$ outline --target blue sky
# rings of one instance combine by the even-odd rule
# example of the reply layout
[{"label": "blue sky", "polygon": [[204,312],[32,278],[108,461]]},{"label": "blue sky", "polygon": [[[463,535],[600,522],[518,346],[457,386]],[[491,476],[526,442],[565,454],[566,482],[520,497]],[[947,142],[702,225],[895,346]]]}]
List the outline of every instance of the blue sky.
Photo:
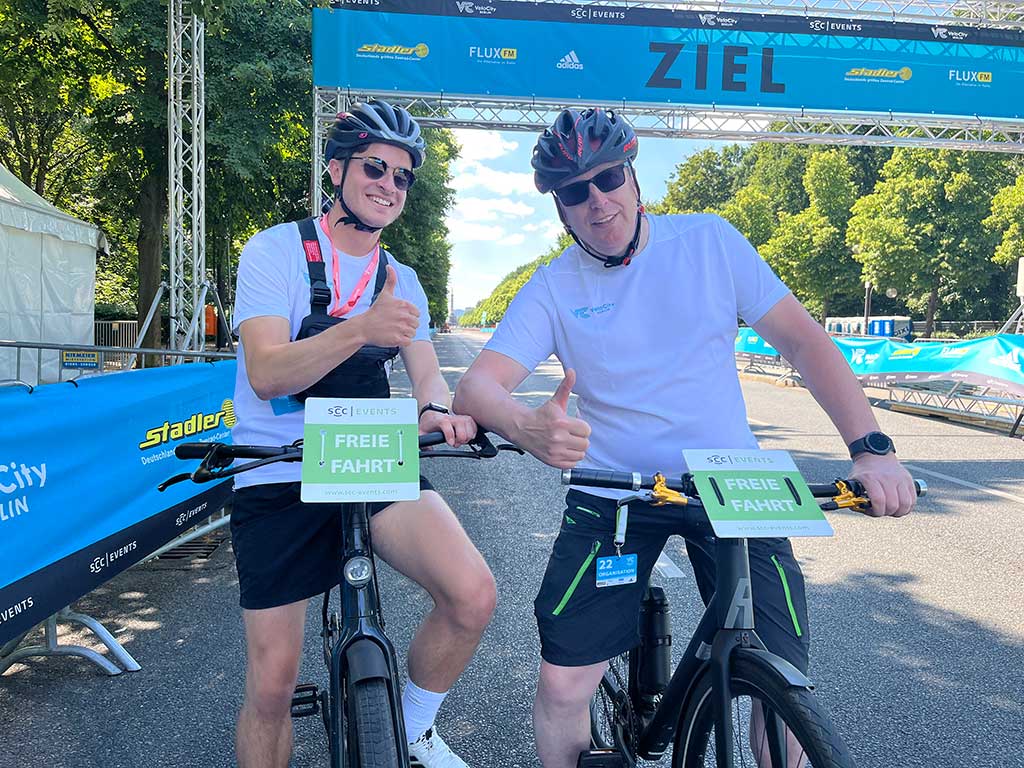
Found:
[{"label": "blue sky", "polygon": [[[455,130],[455,134],[462,148],[462,155],[453,167],[453,185],[457,192],[456,206],[448,218],[449,240],[453,245],[452,264],[449,283],[454,293],[455,308],[468,308],[487,296],[505,275],[549,249],[562,230],[550,196],[541,196],[534,187],[529,161],[536,134],[475,130]],[[723,146],[718,142],[641,137],[637,166],[643,197],[648,200],[660,199],[664,194],[666,183],[676,165],[688,156],[709,146]]]}]

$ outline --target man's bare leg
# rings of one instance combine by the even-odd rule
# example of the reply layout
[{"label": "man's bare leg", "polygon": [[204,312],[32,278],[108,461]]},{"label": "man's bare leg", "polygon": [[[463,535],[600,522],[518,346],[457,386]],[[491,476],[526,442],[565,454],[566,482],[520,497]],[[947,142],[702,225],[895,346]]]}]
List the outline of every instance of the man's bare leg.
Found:
[{"label": "man's bare leg", "polygon": [[291,702],[297,678],[301,654],[307,601],[269,609],[243,611],[246,632],[247,658],[245,699],[238,719],[236,746],[239,768],[286,768],[291,754],[292,744]]},{"label": "man's bare leg", "polygon": [[485,562],[443,499],[434,491],[425,491],[418,502],[400,502],[390,506],[370,519],[375,552],[393,567],[426,589],[433,599],[434,606],[419,627],[408,651],[409,677],[418,687],[441,694],[451,687],[468,664],[494,611],[496,596],[495,580]]},{"label": "man's bare leg", "polygon": [[579,753],[590,749],[590,717],[589,704],[607,666],[607,662],[578,667],[561,667],[542,661],[534,706],[533,717],[538,756],[545,768],[576,768]]},{"label": "man's bare leg", "polygon": [[[760,700],[752,699],[752,708],[750,724],[750,746],[760,768],[783,768],[772,765],[764,717]],[[787,768],[803,768],[807,761],[806,755],[793,733],[786,727],[787,755]]]}]

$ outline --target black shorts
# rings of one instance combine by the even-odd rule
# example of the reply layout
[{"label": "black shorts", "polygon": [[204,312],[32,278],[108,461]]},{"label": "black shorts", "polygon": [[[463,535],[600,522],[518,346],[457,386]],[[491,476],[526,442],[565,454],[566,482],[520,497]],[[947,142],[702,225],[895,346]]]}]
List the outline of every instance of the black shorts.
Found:
[{"label": "black shorts", "polygon": [[[542,658],[558,666],[582,666],[608,660],[636,646],[640,642],[638,626],[640,601],[651,572],[669,536],[681,533],[671,508],[631,502],[623,554],[637,554],[637,580],[634,584],[596,588],[596,558],[614,554],[615,501],[570,489],[566,498],[567,508],[534,606],[540,634]],[[806,673],[808,667],[809,639],[804,578],[787,538],[749,539],[749,550],[756,632],[769,649]],[[687,551],[704,604],[713,596],[715,579],[714,538],[686,539]]]},{"label": "black shorts", "polygon": [[[337,504],[303,503],[300,499],[300,482],[248,486],[235,491],[230,525],[240,588],[240,606],[245,609],[262,609],[286,605],[324,593],[340,582],[341,518]],[[368,504],[371,516],[389,506],[394,502],[373,502]],[[434,490],[430,482],[420,476],[420,491]]]}]

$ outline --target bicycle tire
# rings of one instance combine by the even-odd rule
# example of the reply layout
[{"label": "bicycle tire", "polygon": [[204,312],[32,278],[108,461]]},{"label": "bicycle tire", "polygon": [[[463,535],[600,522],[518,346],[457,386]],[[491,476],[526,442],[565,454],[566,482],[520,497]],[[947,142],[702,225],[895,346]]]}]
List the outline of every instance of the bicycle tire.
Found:
[{"label": "bicycle tire", "polygon": [[[805,768],[854,768],[854,763],[843,742],[810,690],[786,686],[772,673],[749,659],[739,656],[734,659],[730,683],[733,699],[733,737],[745,727],[744,718],[749,718],[749,708],[737,707],[737,699],[756,697],[791,730],[806,758]],[[706,669],[698,683],[680,720],[673,751],[673,768],[705,768],[716,765],[714,754],[714,721],[711,692],[711,669]],[[750,745],[749,732],[746,740],[740,738],[734,748],[742,751],[734,760],[737,764],[776,768],[770,758],[759,764]],[[746,762],[742,762],[742,755],[750,755]]]},{"label": "bicycle tire", "polygon": [[372,678],[355,683],[350,689],[349,698],[350,723],[353,730],[361,768],[400,768],[398,746],[386,682],[379,678]]}]

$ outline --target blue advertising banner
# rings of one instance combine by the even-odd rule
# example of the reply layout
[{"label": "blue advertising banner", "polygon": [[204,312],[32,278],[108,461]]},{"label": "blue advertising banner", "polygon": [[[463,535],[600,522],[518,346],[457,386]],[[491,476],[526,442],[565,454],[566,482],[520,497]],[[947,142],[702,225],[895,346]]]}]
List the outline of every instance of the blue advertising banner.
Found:
[{"label": "blue advertising banner", "polygon": [[[995,389],[1024,397],[1024,335],[1001,334],[980,339],[950,343],[930,343],[910,344],[875,338],[833,338],[836,344],[859,379],[865,384],[916,383],[939,380],[952,380]],[[759,356],[776,357],[779,353],[750,328],[740,328],[735,345],[736,357],[746,358]]]},{"label": "blue advertising banner", "polygon": [[236,422],[231,401],[236,366],[234,360],[128,372],[41,386],[30,392],[12,388],[0,389],[0,421],[5,427],[0,461],[0,644],[17,636],[137,562],[222,507],[230,495],[230,481],[206,487],[181,482],[160,494],[155,486],[172,475],[194,468],[197,462],[180,462],[172,455],[175,444],[186,441],[230,441],[230,427]]},{"label": "blue advertising banner", "polygon": [[1019,119],[1024,113],[1024,36],[1019,31],[780,15],[705,13],[648,8],[470,0],[341,0],[331,8],[313,9],[313,74],[315,86],[435,94],[689,105],[702,106],[872,112]]}]

